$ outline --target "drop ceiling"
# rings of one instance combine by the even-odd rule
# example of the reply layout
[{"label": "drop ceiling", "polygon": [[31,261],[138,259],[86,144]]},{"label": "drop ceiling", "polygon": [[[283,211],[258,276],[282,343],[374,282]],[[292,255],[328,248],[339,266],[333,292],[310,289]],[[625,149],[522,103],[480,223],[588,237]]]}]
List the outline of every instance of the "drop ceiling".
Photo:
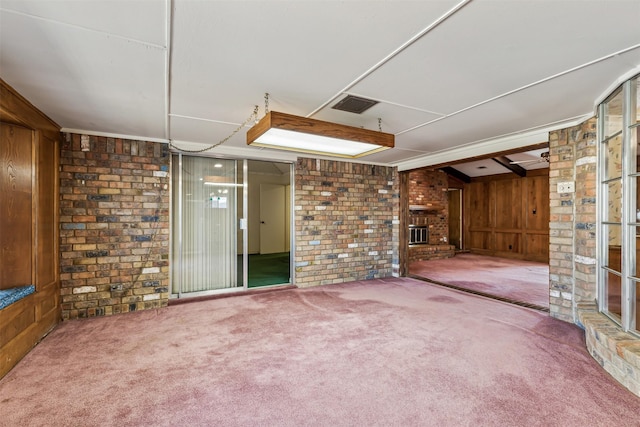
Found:
[{"label": "drop ceiling", "polygon": [[[640,71],[640,1],[511,1],[225,1],[159,0],[137,1],[69,1],[1,0],[0,5],[0,76],[67,131],[160,141],[191,149],[213,145],[233,134],[258,105],[260,118],[264,113],[264,93],[269,92],[269,109],[376,130],[381,117],[382,130],[396,135],[396,148],[357,159],[363,162],[398,166],[400,170],[433,165],[546,142],[549,130],[566,127],[593,115],[596,102],[622,79]],[[291,161],[297,155],[246,146],[246,125],[226,142],[210,151],[212,155]],[[360,115],[330,108],[349,94],[379,102]]]}]

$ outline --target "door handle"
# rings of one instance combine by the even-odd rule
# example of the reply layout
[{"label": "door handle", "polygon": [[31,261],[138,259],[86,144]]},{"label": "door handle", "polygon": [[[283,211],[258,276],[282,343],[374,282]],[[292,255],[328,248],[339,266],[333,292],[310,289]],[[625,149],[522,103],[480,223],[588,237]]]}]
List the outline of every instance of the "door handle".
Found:
[{"label": "door handle", "polygon": [[263,221],[261,221],[261,224],[265,224],[265,222]]}]

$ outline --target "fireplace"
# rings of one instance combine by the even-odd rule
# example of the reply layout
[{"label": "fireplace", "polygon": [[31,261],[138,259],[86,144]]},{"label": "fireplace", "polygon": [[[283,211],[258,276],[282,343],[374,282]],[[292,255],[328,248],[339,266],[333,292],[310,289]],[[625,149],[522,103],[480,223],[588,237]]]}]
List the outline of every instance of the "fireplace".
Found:
[{"label": "fireplace", "polygon": [[408,248],[407,254],[409,263],[423,260],[447,258],[454,256],[456,247],[448,244],[448,176],[441,171],[436,171],[425,169],[419,169],[409,172],[408,183],[408,210],[406,230],[407,234],[406,240]]},{"label": "fireplace", "polygon": [[409,227],[409,246],[420,245],[425,245],[429,243],[429,229],[428,225],[411,224]]}]

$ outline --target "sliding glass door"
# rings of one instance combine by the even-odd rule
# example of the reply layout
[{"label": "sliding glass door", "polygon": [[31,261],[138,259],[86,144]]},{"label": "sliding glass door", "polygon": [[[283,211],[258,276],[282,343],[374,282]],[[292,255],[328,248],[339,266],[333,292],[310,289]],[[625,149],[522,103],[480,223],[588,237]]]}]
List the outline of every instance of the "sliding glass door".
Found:
[{"label": "sliding glass door", "polygon": [[242,252],[243,232],[238,225],[242,212],[238,212],[239,200],[242,200],[242,162],[177,154],[173,156],[172,171],[173,196],[172,201],[173,216],[172,239],[172,294],[179,296],[205,294],[213,291],[243,287],[242,262]]},{"label": "sliding glass door", "polygon": [[172,156],[172,225],[171,292],[173,297],[189,297],[258,287],[288,284],[292,282],[291,255],[292,225],[291,188],[292,164],[286,163],[245,160],[235,160],[190,156],[177,153]]}]

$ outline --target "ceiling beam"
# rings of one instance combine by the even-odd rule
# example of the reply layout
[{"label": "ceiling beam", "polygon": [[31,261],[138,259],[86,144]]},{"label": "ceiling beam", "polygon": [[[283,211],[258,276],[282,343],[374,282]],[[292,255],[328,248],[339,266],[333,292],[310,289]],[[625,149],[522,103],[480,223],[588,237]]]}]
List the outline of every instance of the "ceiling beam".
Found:
[{"label": "ceiling beam", "polygon": [[458,170],[448,166],[439,169],[453,177],[465,183],[469,183],[471,182],[471,178],[467,175],[463,173]]},{"label": "ceiling beam", "polygon": [[530,145],[488,154],[480,156],[475,156],[463,158],[459,159],[455,161],[451,161],[444,163],[439,163],[424,167],[429,170],[433,170],[440,169],[446,166],[454,166],[458,164],[468,163],[473,161],[484,160],[495,157],[507,155],[517,153],[521,153],[541,149],[548,149],[550,143],[546,142],[543,142]]},{"label": "ceiling beam", "polygon": [[498,156],[491,159],[507,169],[521,177],[526,177],[527,170],[522,167],[516,164],[512,164],[508,158],[504,156]]}]

